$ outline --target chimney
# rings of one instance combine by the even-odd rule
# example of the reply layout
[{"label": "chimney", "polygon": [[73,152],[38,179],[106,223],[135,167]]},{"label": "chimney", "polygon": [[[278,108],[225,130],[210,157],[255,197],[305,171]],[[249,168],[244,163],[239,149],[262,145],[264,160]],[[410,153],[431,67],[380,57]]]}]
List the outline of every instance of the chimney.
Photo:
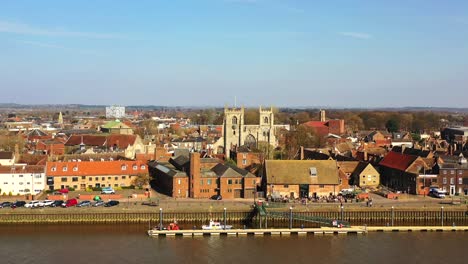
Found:
[{"label": "chimney", "polygon": [[190,197],[193,198],[198,198],[198,194],[200,179],[200,172],[201,168],[200,161],[200,153],[196,152],[192,152],[191,154],[190,152],[190,179],[189,183]]}]

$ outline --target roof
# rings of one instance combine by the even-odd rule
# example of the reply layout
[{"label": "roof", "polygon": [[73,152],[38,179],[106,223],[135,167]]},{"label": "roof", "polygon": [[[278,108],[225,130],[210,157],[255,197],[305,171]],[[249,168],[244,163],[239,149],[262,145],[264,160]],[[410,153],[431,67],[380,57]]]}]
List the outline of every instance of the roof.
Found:
[{"label": "roof", "polygon": [[27,133],[28,137],[38,136],[42,137],[45,136],[49,136],[48,134],[38,129],[35,129],[31,130],[28,134]]},{"label": "roof", "polygon": [[14,165],[12,166],[0,166],[0,173],[4,174],[15,173],[43,173],[45,168],[45,166],[35,165]]},{"label": "roof", "polygon": [[405,154],[411,155],[418,156],[425,158],[429,156],[431,152],[430,150],[423,150],[412,148],[405,148],[403,152]]},{"label": "roof", "polygon": [[133,145],[135,142],[137,137],[138,136],[134,135],[113,134],[108,136],[107,135],[107,140],[106,145],[109,147],[116,146],[120,149],[124,149],[128,147],[129,145]]},{"label": "roof", "polygon": [[224,177],[235,178],[244,177],[241,174],[232,168],[228,166],[221,163],[219,163],[211,169],[218,177]]},{"label": "roof", "polygon": [[0,151],[0,159],[13,159],[13,152],[10,152]]},{"label": "roof", "polygon": [[369,163],[363,162],[359,162],[355,168],[356,169],[352,172],[351,177],[359,176],[362,172],[365,169],[371,164]]},{"label": "roof", "polygon": [[359,162],[357,161],[344,161],[342,162],[338,162],[337,164],[339,169],[346,173],[350,173],[354,172],[356,168],[359,164]]},{"label": "roof", "polygon": [[110,121],[100,127],[107,129],[118,128],[130,128],[129,126],[124,123],[121,122],[117,120],[113,120],[115,121]]},{"label": "roof", "polygon": [[187,175],[185,172],[175,169],[175,168],[172,164],[165,162],[161,162],[151,161],[148,165],[155,169],[160,171],[166,175],[172,177],[187,177]]},{"label": "roof", "polygon": [[84,145],[91,146],[103,146],[106,142],[106,138],[105,136],[91,135],[72,135],[67,141],[65,144],[67,146],[73,146],[80,145],[82,142]]},{"label": "roof", "polygon": [[[338,170],[336,161],[332,160],[265,160],[265,170],[268,184],[331,184],[335,185],[339,184]],[[312,182],[316,179],[311,179],[316,176],[311,176],[311,170],[316,172],[317,182]]]},{"label": "roof", "polygon": [[[129,161],[119,160],[117,161],[85,161],[51,162],[47,162],[47,166],[46,173],[49,176],[86,176],[109,175],[133,175],[141,173],[147,173],[148,171],[145,165],[145,162],[139,161]],[[55,171],[51,169],[55,166]],[[64,171],[63,167],[66,167],[66,171]]]},{"label": "roof", "polygon": [[184,155],[181,155],[175,158],[170,158],[169,162],[176,168],[180,170],[182,170],[190,161],[189,157],[188,157]]},{"label": "roof", "polygon": [[383,159],[379,164],[380,166],[384,166],[389,168],[396,169],[402,171],[406,171],[411,164],[419,157],[417,156],[403,154],[391,151],[383,158]]}]

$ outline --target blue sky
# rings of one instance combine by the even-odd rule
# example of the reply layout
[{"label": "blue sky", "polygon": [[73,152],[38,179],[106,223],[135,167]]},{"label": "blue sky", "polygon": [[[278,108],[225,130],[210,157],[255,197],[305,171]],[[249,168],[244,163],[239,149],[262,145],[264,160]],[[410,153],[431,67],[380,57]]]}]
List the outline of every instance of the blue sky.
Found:
[{"label": "blue sky", "polygon": [[363,107],[436,106],[468,107],[468,1],[447,0],[337,1],[295,0],[172,0],[132,1],[100,0],[64,1],[6,0],[0,2],[0,102],[34,104],[65,103],[141,105],[221,106],[235,102],[249,106],[265,105],[292,106]]}]

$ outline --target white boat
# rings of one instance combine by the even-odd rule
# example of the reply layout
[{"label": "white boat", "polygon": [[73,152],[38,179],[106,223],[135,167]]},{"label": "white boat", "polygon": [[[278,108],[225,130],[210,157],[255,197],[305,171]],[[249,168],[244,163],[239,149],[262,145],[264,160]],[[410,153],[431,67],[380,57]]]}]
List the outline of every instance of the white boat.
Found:
[{"label": "white boat", "polygon": [[228,230],[232,228],[232,225],[227,225],[225,226],[220,223],[221,222],[216,222],[212,220],[210,220],[209,225],[203,225],[202,228],[204,230],[224,230],[224,229]]}]

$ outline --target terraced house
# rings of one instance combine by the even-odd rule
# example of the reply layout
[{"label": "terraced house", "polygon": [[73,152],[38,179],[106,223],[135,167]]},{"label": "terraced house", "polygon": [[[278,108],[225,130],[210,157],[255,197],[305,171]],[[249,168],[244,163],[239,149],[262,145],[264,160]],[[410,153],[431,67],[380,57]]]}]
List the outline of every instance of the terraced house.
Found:
[{"label": "terraced house", "polygon": [[131,186],[135,178],[148,173],[148,171],[146,163],[142,161],[114,160],[94,161],[85,161],[73,160],[75,161],[57,162],[47,162],[46,169],[47,185],[50,190],[62,189],[71,187],[77,190],[85,190],[86,188],[101,187],[122,187]]}]

